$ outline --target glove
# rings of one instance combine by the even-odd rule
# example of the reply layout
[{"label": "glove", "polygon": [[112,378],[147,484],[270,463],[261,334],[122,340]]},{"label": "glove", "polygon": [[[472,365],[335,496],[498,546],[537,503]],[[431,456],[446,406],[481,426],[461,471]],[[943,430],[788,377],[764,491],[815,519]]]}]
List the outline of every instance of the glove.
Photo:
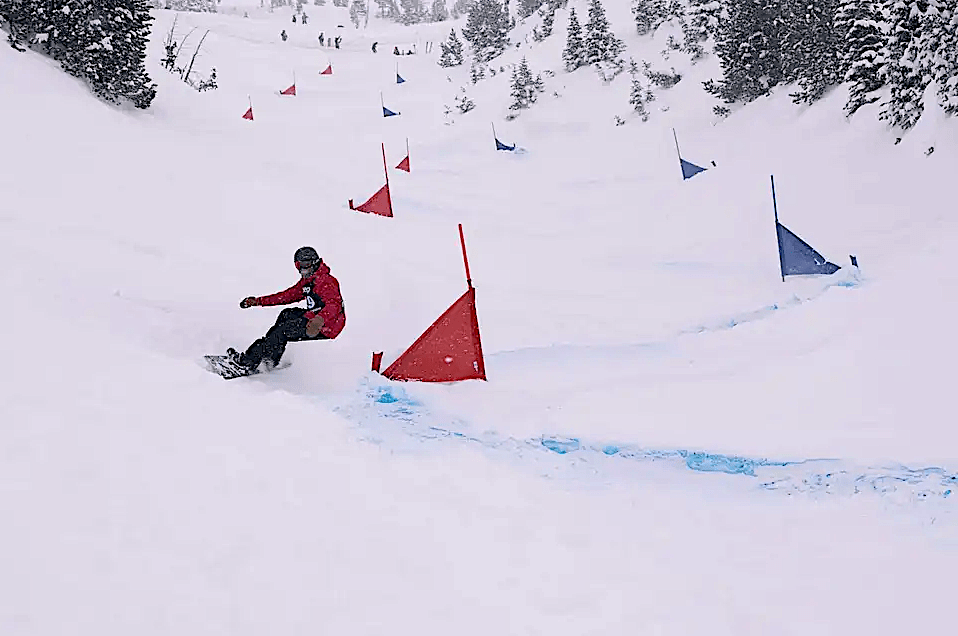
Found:
[{"label": "glove", "polygon": [[306,327],[306,335],[311,338],[314,338],[319,335],[324,325],[324,320],[322,316],[316,315],[316,316],[308,320]]},{"label": "glove", "polygon": [[243,309],[259,305],[257,298],[251,296],[243,299],[240,303],[240,307]]}]

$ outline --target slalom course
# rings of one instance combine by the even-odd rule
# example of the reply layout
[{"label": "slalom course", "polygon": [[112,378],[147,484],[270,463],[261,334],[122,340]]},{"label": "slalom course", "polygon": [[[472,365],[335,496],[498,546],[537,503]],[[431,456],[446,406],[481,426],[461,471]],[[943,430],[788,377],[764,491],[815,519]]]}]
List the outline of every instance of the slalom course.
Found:
[{"label": "slalom course", "polygon": [[[386,378],[398,381],[443,382],[455,382],[474,379],[486,380],[485,368],[475,302],[475,289],[472,284],[462,225],[458,225],[468,290],[457,300],[394,362],[381,374]],[[373,353],[372,371],[379,371],[383,352]]]}]

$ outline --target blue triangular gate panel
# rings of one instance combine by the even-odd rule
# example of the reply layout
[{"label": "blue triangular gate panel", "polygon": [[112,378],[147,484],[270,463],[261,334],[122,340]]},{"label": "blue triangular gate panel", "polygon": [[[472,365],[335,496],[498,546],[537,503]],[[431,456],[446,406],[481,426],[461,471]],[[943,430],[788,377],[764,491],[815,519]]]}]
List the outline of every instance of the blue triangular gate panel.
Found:
[{"label": "blue triangular gate panel", "polygon": [[403,78],[397,73],[396,77],[397,79],[396,80],[397,84],[401,84],[405,82],[406,80]]},{"label": "blue triangular gate panel", "polygon": [[686,180],[697,174],[706,170],[706,168],[701,167],[685,160],[680,158],[680,162],[683,175],[683,179]]},{"label": "blue triangular gate panel", "polygon": [[792,275],[805,275],[822,274],[829,275],[835,273],[840,267],[828,261],[814,249],[782,224],[778,222],[777,227],[781,267],[783,276]]},{"label": "blue triangular gate panel", "polygon": [[386,117],[396,116],[400,114],[396,112],[394,112],[385,107],[383,107],[383,116]]},{"label": "blue triangular gate panel", "polygon": [[508,146],[499,141],[496,137],[496,149],[504,151],[515,151],[517,145]]}]

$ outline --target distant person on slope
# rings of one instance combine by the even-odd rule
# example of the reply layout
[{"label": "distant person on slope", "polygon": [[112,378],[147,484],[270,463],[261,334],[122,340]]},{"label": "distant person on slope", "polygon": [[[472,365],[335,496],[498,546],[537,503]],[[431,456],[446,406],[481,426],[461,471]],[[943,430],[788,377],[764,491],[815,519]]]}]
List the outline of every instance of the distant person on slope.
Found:
[{"label": "distant person on slope", "polygon": [[252,343],[243,354],[230,347],[226,352],[233,362],[250,369],[257,369],[263,361],[272,368],[278,365],[289,342],[334,339],[342,332],[346,321],[343,302],[338,281],[330,274],[330,269],[319,256],[314,248],[306,246],[298,249],[294,255],[294,264],[302,278],[290,288],[271,295],[259,297],[247,297],[240,302],[240,307],[244,309],[256,306],[272,306],[289,304],[305,300],[306,308],[288,308],[281,311],[274,324],[263,337]]},{"label": "distant person on slope", "polygon": [[321,47],[325,45],[325,39],[324,32],[321,32],[318,37],[319,41]]},{"label": "distant person on slope", "polygon": [[378,42],[374,42],[372,45],[372,51],[374,54],[377,53]]},{"label": "distant person on slope", "polygon": [[284,42],[287,41],[288,36],[287,35],[285,30],[282,30],[281,34],[280,34],[282,39]]}]

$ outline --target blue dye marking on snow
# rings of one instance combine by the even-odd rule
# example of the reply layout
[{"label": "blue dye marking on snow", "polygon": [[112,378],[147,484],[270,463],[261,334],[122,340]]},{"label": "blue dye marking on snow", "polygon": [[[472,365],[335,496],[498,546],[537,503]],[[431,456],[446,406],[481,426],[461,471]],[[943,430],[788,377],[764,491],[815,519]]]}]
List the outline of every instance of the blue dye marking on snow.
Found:
[{"label": "blue dye marking on snow", "polygon": [[541,441],[541,445],[551,451],[562,455],[580,450],[580,444],[578,439],[573,438],[567,439],[543,438]]},{"label": "blue dye marking on snow", "polygon": [[375,433],[368,438],[379,445],[393,432],[403,436],[393,441],[410,440],[440,442],[458,442],[535,461],[536,452],[567,458],[569,463],[551,464],[550,470],[575,470],[580,464],[575,458],[587,459],[590,473],[604,469],[619,471],[628,466],[623,460],[640,463],[667,462],[699,473],[719,473],[759,479],[755,483],[761,489],[789,494],[856,496],[868,493],[903,501],[956,500],[952,495],[958,482],[958,474],[936,467],[913,469],[900,465],[880,467],[857,466],[835,459],[812,459],[796,461],[781,461],[679,449],[650,449],[628,444],[588,442],[576,437],[547,436],[524,439],[498,436],[495,432],[468,433],[466,423],[444,418],[409,396],[400,386],[366,386],[362,392],[366,400],[352,408],[338,408],[365,428],[372,427]]},{"label": "blue dye marking on snow", "polygon": [[750,476],[755,476],[755,462],[744,458],[696,452],[690,452],[686,458],[686,465],[693,470],[703,472],[719,472],[729,474],[742,474]]}]

